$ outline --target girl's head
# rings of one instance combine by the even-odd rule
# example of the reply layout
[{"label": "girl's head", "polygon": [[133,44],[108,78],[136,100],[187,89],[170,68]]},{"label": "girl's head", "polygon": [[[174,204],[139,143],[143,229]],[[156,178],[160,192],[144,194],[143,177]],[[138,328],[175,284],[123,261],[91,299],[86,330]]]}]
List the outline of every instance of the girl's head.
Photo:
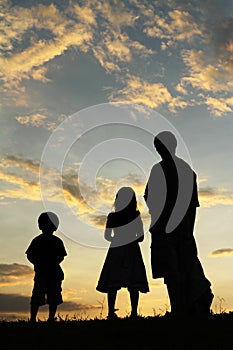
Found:
[{"label": "girl's head", "polygon": [[126,209],[133,210],[131,211],[136,211],[137,209],[137,205],[136,196],[134,190],[130,187],[123,187],[119,189],[116,195],[114,205],[115,211],[120,211]]}]

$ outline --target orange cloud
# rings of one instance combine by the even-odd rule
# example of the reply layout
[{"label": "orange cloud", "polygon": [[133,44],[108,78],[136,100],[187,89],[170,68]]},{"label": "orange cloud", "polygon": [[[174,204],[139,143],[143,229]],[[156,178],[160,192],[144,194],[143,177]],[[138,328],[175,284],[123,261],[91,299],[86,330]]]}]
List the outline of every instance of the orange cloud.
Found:
[{"label": "orange cloud", "polygon": [[34,274],[34,272],[32,268],[26,265],[16,264],[18,263],[15,263],[11,264],[0,264],[0,287],[6,286],[10,286],[27,283],[29,278],[31,279]]},{"label": "orange cloud", "polygon": [[47,62],[51,60],[55,57],[61,55],[65,51],[71,46],[80,46],[91,39],[92,35],[90,32],[86,32],[82,26],[78,24],[76,24],[64,34],[55,40],[50,40],[46,42],[43,41],[39,41],[25,49],[25,50],[18,53],[14,54],[8,58],[0,58],[0,76],[3,81],[26,79],[30,78],[35,73],[33,70],[34,68],[42,65]]},{"label": "orange cloud", "polygon": [[116,1],[111,4],[110,3],[106,1],[102,2],[97,1],[96,6],[97,10],[101,13],[102,16],[108,20],[109,24],[117,30],[119,31],[120,27],[125,25],[129,26],[133,26],[138,16],[133,13],[133,11],[129,10],[124,3],[124,2],[120,1]]},{"label": "orange cloud", "polygon": [[[169,12],[167,17],[162,17],[158,15],[153,16],[153,22],[151,21],[145,29],[144,31],[147,35],[152,37],[156,37],[160,39],[166,39],[169,41],[169,45],[176,41],[182,41],[186,40],[188,41],[192,40],[196,35],[201,36],[202,34],[200,29],[194,19],[187,11],[178,10],[174,10]],[[156,25],[153,24],[156,23]]]},{"label": "orange cloud", "polygon": [[38,127],[38,126],[42,126],[44,123],[44,121],[47,117],[44,115],[39,113],[35,113],[37,114],[34,114],[26,116],[17,116],[15,119],[21,124],[26,125],[30,125]]},{"label": "orange cloud", "polygon": [[35,113],[30,115],[18,116],[14,118],[20,123],[20,124],[28,126],[30,125],[35,127],[39,127],[41,126],[50,131],[52,131],[57,127],[57,123],[63,121],[65,116],[63,116],[61,115],[56,121],[56,123],[48,120],[48,117],[43,114],[39,112],[40,113]]},{"label": "orange cloud", "polygon": [[233,256],[233,249],[231,248],[220,248],[222,249],[218,249],[214,251],[207,256],[211,257],[227,256]]},{"label": "orange cloud", "polygon": [[120,39],[112,40],[109,38],[107,38],[106,43],[107,48],[109,53],[109,55],[114,56],[120,61],[129,62],[131,59],[131,53],[129,47],[127,46],[126,37],[121,35]]},{"label": "orange cloud", "polygon": [[33,175],[38,175],[39,163],[38,161],[33,161],[29,159],[19,158],[15,156],[10,156],[10,155],[3,158],[1,159],[0,168],[8,169],[12,169],[19,168],[23,169],[25,173],[29,172],[35,174]]},{"label": "orange cloud", "polygon": [[185,86],[190,85],[197,89],[215,93],[222,91],[230,91],[233,86],[233,80],[229,76],[224,67],[221,63],[216,62],[202,51],[192,50],[183,50],[182,53],[183,60],[186,66],[189,67],[189,75],[182,78],[181,77],[180,86],[184,88]]},{"label": "orange cloud", "polygon": [[[9,312],[18,313],[16,312],[28,313],[28,309],[30,302],[30,296],[23,295],[19,294],[0,294],[0,313],[11,313]],[[101,307],[100,305],[84,304],[78,303],[71,301],[64,301],[59,307],[59,311],[69,311],[75,314],[76,312],[81,311],[85,311],[93,309],[100,309]]]},{"label": "orange cloud", "polygon": [[188,104],[188,102],[184,101],[179,97],[173,97],[167,88],[161,83],[151,83],[140,78],[132,75],[128,75],[128,80],[126,80],[126,87],[112,94],[110,98],[113,101],[121,100],[121,99],[125,102],[133,103],[137,104],[141,104],[151,108],[156,108],[164,104],[168,104],[170,110],[174,112],[178,108],[185,108]]},{"label": "orange cloud", "polygon": [[217,205],[233,205],[233,193],[226,189],[216,188],[207,187],[203,188],[199,188],[199,195],[200,205],[203,207],[209,207]]},{"label": "orange cloud", "polygon": [[219,99],[211,97],[207,97],[205,101],[205,103],[207,106],[207,107],[211,112],[211,113],[217,117],[219,117],[223,115],[224,113],[233,111],[233,97],[229,98],[219,98]]},{"label": "orange cloud", "polygon": [[[105,223],[106,216],[103,212],[103,207],[106,212],[111,212],[116,192],[119,186],[119,179],[111,179],[100,177],[96,179],[96,188],[94,189],[86,183],[80,181],[76,173],[68,169],[61,174],[54,169],[43,168],[43,177],[47,180],[50,185],[42,189],[39,180],[39,175],[40,167],[38,162],[33,162],[30,160],[9,156],[4,159],[1,164],[0,178],[3,184],[2,189],[0,192],[0,197],[3,203],[10,199],[37,201],[41,201],[44,194],[51,202],[60,203],[68,207],[84,221],[102,229]],[[216,205],[233,205],[233,194],[226,189],[206,187],[199,189],[199,199],[202,207],[210,207]],[[129,173],[125,177],[121,179],[120,186],[128,185],[132,186],[136,193],[138,201],[138,206],[146,226],[150,221],[150,217],[143,196],[145,183],[141,178],[134,174]],[[59,180],[54,182],[54,179],[61,179],[62,185],[60,187]]]},{"label": "orange cloud", "polygon": [[[66,12],[62,13],[58,10],[54,4],[47,6],[39,4],[39,5],[28,8],[17,6],[10,7],[10,5],[5,6],[3,10],[4,14],[3,21],[1,25],[2,29],[0,40],[0,47],[8,50],[7,55],[0,57],[0,78],[3,83],[2,92],[3,92],[18,103],[22,95],[18,92],[22,89],[20,82],[24,79],[34,79],[45,83],[50,80],[45,76],[47,69],[44,65],[53,59],[57,56],[61,55],[72,46],[78,47],[82,50],[86,50],[86,44],[92,40],[93,30],[90,24],[94,27],[94,22],[91,23],[91,19],[87,22],[88,11],[82,13],[86,16],[86,21],[77,20],[77,18],[73,18],[66,16]],[[23,35],[30,30],[30,42],[27,47],[21,46],[21,50],[13,51],[14,45],[20,46],[23,39]],[[37,29],[44,29],[51,32],[50,39],[38,38]],[[22,104],[27,104],[25,96]],[[89,10],[89,18],[92,14]]]}]

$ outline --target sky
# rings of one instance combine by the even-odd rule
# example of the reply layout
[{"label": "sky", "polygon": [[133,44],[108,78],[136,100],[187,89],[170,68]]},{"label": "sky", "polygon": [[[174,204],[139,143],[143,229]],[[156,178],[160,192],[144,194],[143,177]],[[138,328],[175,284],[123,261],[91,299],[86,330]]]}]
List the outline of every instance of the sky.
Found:
[{"label": "sky", "polygon": [[[159,158],[153,147],[153,135],[159,130],[172,129],[178,137],[178,155],[187,159],[197,174],[200,205],[194,231],[199,257],[214,294],[212,311],[233,310],[233,241],[233,168],[232,159],[233,141],[233,4],[231,0],[151,1],[142,0],[116,1],[10,1],[0,0],[0,95],[0,134],[0,199],[1,203],[0,224],[0,317],[12,319],[27,316],[33,282],[33,267],[26,258],[25,252],[31,240],[40,233],[37,224],[39,214],[48,209],[59,213],[60,225],[56,233],[63,241],[68,254],[62,264],[65,275],[63,283],[63,304],[59,306],[59,314],[83,317],[105,316],[107,312],[106,295],[94,290],[107,252],[108,244],[103,237],[105,218],[112,205],[116,191],[120,186],[129,185],[135,189],[145,228],[145,237],[140,246],[146,268],[150,289],[149,294],[140,294],[139,310],[144,316],[163,313],[170,307],[163,279],[152,279],[150,263],[150,234],[148,230],[149,216],[143,200],[143,192],[151,167]],[[127,290],[123,289],[118,292],[117,302],[118,314],[123,317],[131,310]],[[43,306],[40,317],[47,309]]]}]

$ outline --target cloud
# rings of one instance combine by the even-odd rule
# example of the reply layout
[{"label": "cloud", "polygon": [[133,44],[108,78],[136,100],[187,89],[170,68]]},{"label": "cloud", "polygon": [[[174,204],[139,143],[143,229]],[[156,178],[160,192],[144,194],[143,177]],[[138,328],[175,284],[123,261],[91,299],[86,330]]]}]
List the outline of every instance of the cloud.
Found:
[{"label": "cloud", "polygon": [[64,299],[63,305],[62,303],[59,307],[59,311],[71,311],[75,313],[75,312],[87,310],[100,309],[101,307],[100,305],[84,304],[74,302],[70,301],[65,301]]},{"label": "cloud", "polygon": [[96,5],[98,11],[100,12],[103,19],[107,20],[110,25],[116,30],[120,31],[120,28],[126,26],[133,26],[138,17],[133,11],[128,8],[127,8],[125,3],[119,0],[117,0],[111,3],[107,1],[97,1],[95,5]]},{"label": "cloud", "polygon": [[233,249],[231,248],[220,248],[222,249],[218,249],[214,251],[207,256],[211,257],[227,256],[233,256]]},{"label": "cloud", "polygon": [[[150,219],[143,197],[145,183],[143,179],[135,174],[129,173],[122,177],[119,184],[119,179],[115,179],[100,177],[96,178],[96,188],[93,188],[79,179],[77,173],[70,169],[64,170],[62,174],[53,169],[42,167],[42,177],[46,180],[49,185],[42,188],[39,179],[40,163],[14,156],[6,156],[3,160],[0,166],[0,178],[3,184],[2,189],[0,192],[0,198],[4,204],[11,200],[19,200],[42,201],[41,190],[45,191],[42,195],[54,203],[60,203],[67,207],[67,206],[84,221],[89,223],[94,226],[102,229],[105,223],[107,213],[111,211],[117,189],[121,186],[128,185],[132,186],[137,195],[138,202],[138,206],[145,224],[149,223]],[[225,188],[200,187],[199,192],[199,199],[202,207],[209,207],[217,205],[233,205],[233,193]],[[60,179],[62,182],[62,188],[60,184]]]},{"label": "cloud", "polygon": [[[84,11],[82,16],[86,15],[84,22],[83,18],[78,21],[77,19],[60,12],[53,3],[47,6],[39,4],[30,8],[15,6],[11,7],[5,5],[2,24],[2,33],[0,37],[0,44],[4,50],[4,55],[0,56],[0,78],[3,83],[2,91],[7,95],[13,99],[18,100],[20,91],[22,91],[21,81],[31,79],[38,80],[44,83],[50,81],[45,75],[47,71],[46,63],[61,55],[72,47],[77,47],[81,50],[86,50],[86,44],[92,40],[94,22],[87,21],[88,13]],[[25,42],[24,38],[27,34],[31,40]],[[47,35],[42,35],[43,31],[47,31]]]},{"label": "cloud", "polygon": [[[153,16],[152,26],[148,25],[143,31],[149,36],[161,39],[166,39],[170,46],[176,41],[183,41],[185,40],[190,41],[196,36],[201,36],[202,33],[198,25],[195,21],[191,14],[186,11],[178,10],[173,10],[168,12],[168,15],[161,16],[157,15]],[[156,23],[156,25],[153,24]]]},{"label": "cloud", "polygon": [[[104,223],[103,209],[106,213],[111,210],[114,199],[116,189],[118,185],[118,179],[96,178],[96,188],[94,189],[84,182],[79,179],[77,173],[69,169],[63,171],[62,175],[53,168],[40,167],[39,162],[34,161],[14,156],[6,156],[2,161],[0,165],[0,175],[3,185],[0,191],[0,197],[3,203],[12,200],[21,200],[42,201],[41,191],[45,191],[42,195],[53,202],[60,203],[69,208],[74,212],[84,221],[88,222],[96,227],[102,228]],[[137,193],[142,195],[144,188],[144,182],[136,175],[130,173],[121,179],[121,185],[130,183]],[[39,179],[39,173],[41,169],[41,176],[49,185],[44,184],[42,188]],[[139,206],[143,212],[145,209],[139,199]],[[62,187],[60,184],[61,179]]]},{"label": "cloud", "polygon": [[155,54],[154,50],[146,48],[143,44],[138,41],[132,40],[126,33],[122,34],[117,32],[114,28],[111,28],[110,34],[108,29],[106,29],[106,35],[103,35],[103,39],[100,38],[99,42],[95,43],[91,48],[94,56],[98,61],[100,65],[104,68],[107,73],[115,73],[121,75],[123,71],[129,71],[130,69],[128,65],[135,59],[135,61],[139,59],[145,59]]},{"label": "cloud", "polygon": [[114,102],[121,100],[130,103],[141,104],[151,108],[157,108],[164,104],[169,106],[170,110],[174,112],[178,108],[184,108],[188,106],[188,102],[184,101],[179,97],[173,97],[169,91],[166,86],[161,83],[151,83],[142,79],[138,76],[128,75],[128,80],[126,80],[126,87],[113,93],[109,98]]},{"label": "cloud", "polygon": [[77,206],[82,213],[88,211],[88,207],[85,203],[79,189],[79,185],[77,175],[72,173],[64,174],[63,175],[59,173],[54,169],[50,168],[40,168],[40,163],[41,162],[14,156],[6,156],[2,161],[0,165],[0,178],[5,184],[0,193],[0,197],[3,199],[15,199],[37,201],[42,201],[39,177],[40,170],[43,169],[43,175],[48,179],[62,179],[63,188],[60,188],[59,184],[59,180],[50,182],[54,184],[49,189],[48,195],[52,201],[64,202],[64,196],[69,206]]},{"label": "cloud", "polygon": [[229,74],[226,70],[223,65],[219,63],[212,57],[201,50],[182,50],[182,57],[185,64],[189,69],[189,75],[182,78],[180,82],[181,86],[183,87],[189,84],[194,88],[205,91],[217,93],[223,91],[230,91],[233,86],[233,80],[229,78]]},{"label": "cloud", "polygon": [[11,8],[8,1],[1,2],[1,18],[0,27],[1,31],[0,40],[0,50],[12,51],[13,47],[13,43],[16,41],[22,41],[22,36],[25,32],[27,30],[33,25],[33,18],[31,14],[31,10],[27,8],[20,7],[15,7]]},{"label": "cloud", "polygon": [[131,59],[131,53],[129,48],[127,44],[127,37],[124,35],[119,35],[121,36],[117,39],[113,40],[110,38],[106,38],[105,44],[107,48],[109,55],[107,56],[117,57],[115,58],[119,61],[129,62]]},{"label": "cloud", "polygon": [[[18,312],[27,313],[29,312],[30,304],[30,296],[26,296],[18,294],[0,294],[0,312],[2,313],[7,312],[16,313]],[[101,306],[88,304],[82,304],[76,303],[72,301],[67,301],[63,300],[65,301],[60,305],[59,306],[59,311],[71,311],[75,313],[75,312],[79,311],[95,309],[99,309]],[[44,310],[42,306],[41,311]]]},{"label": "cloud", "polygon": [[[42,65],[47,62],[51,60],[55,57],[61,55],[65,51],[71,46],[81,46],[86,41],[90,40],[92,36],[90,32],[85,32],[84,28],[81,25],[77,24],[72,28],[70,29],[56,40],[50,40],[46,42],[41,40],[23,50],[23,51],[14,54],[8,58],[0,58],[0,76],[4,82],[12,83],[14,85],[15,80],[28,79],[35,76],[34,68]],[[44,77],[41,78],[44,80]]]},{"label": "cloud", "polygon": [[[78,4],[68,4],[64,10],[60,11],[54,4],[46,5],[39,4],[30,8],[15,6],[10,7],[9,3],[3,8],[2,34],[0,38],[0,45],[7,53],[0,57],[0,77],[4,84],[3,92],[12,89],[20,89],[19,83],[24,79],[31,79],[38,80],[45,83],[50,80],[45,76],[47,70],[46,63],[63,54],[71,47],[76,47],[85,52],[92,46],[95,57],[100,60],[100,64],[106,63],[107,70],[118,67],[113,59],[129,62],[130,58],[130,46],[138,51],[151,52],[140,43],[129,40],[126,34],[121,34],[121,27],[126,26],[133,26],[138,17],[121,2],[117,1],[112,4],[105,2],[94,1],[82,6]],[[30,35],[30,39],[27,45],[24,39],[24,35]],[[108,52],[106,57],[100,54],[104,48]],[[94,34],[96,43],[94,47],[92,42]],[[97,22],[97,16],[104,20]],[[99,31],[95,30],[98,24]],[[47,35],[43,34],[45,30]],[[17,46],[17,50],[13,49]]]},{"label": "cloud", "polygon": [[65,119],[64,118],[65,116],[63,115],[59,116],[56,120],[56,122],[50,121],[48,116],[45,115],[39,112],[37,113],[30,114],[28,115],[16,116],[15,118],[19,124],[36,127],[42,127],[48,130],[48,131],[52,131],[57,127],[57,123],[58,123]]},{"label": "cloud", "polygon": [[[208,5],[200,2],[170,1],[165,5],[159,2],[144,3],[136,0],[127,3],[118,0],[110,1],[87,1],[82,5],[71,2],[59,6],[54,3],[48,5],[36,4],[30,8],[4,3],[1,26],[0,47],[2,51],[0,58],[0,78],[2,82],[3,102],[14,101],[19,107],[29,104],[29,92],[25,80],[36,80],[42,83],[48,83],[52,78],[54,70],[49,78],[51,63],[56,57],[64,55],[72,48],[93,56],[107,74],[112,74],[116,83],[122,86],[108,97],[110,102],[122,99],[143,104],[151,108],[167,107],[172,112],[197,104],[203,104],[216,117],[232,111],[231,96],[226,96],[232,91],[233,83],[232,77],[233,67],[232,51],[233,47],[232,29],[233,23],[227,12],[216,2],[207,1]],[[170,73],[169,64],[173,65],[174,58],[178,64],[183,62],[184,70],[177,71],[178,76],[174,82],[169,76],[170,87],[161,80],[156,72],[162,66],[164,76]],[[37,113],[17,117],[19,122],[25,125],[34,125],[33,118]],[[51,131],[56,125],[44,120],[43,126]],[[198,95],[195,99],[189,97],[193,94],[192,88]],[[230,9],[230,2],[226,0],[224,2]],[[193,49],[191,45],[196,48],[196,42],[200,49]]]},{"label": "cloud", "polygon": [[99,227],[100,228],[104,228],[106,223],[107,215],[93,215],[91,218],[91,222],[95,224],[95,226]]},{"label": "cloud", "polygon": [[19,264],[15,263],[11,264],[0,264],[0,287],[16,285],[26,283],[28,282],[28,278],[33,278],[31,277],[35,274],[32,268],[26,265]]},{"label": "cloud", "polygon": [[[233,71],[232,45],[233,43],[233,20],[231,15],[230,17],[228,12],[224,13],[221,10],[215,13],[216,19],[213,23],[213,19],[209,17],[209,19],[206,24],[206,40],[212,49],[214,57],[218,60],[227,72],[232,73]],[[230,6],[232,9],[232,4]]]},{"label": "cloud", "polygon": [[205,104],[207,105],[207,109],[211,111],[211,113],[217,117],[221,117],[224,113],[233,111],[233,97],[227,98],[219,98],[219,99],[208,96],[205,100]]},{"label": "cloud", "polygon": [[47,117],[45,115],[38,113],[34,114],[25,116],[16,116],[15,120],[16,119],[20,124],[26,125],[29,125],[36,126],[36,127],[44,125],[44,122]]},{"label": "cloud", "polygon": [[[18,91],[22,91],[21,81],[25,79],[33,79],[45,83],[50,80],[45,76],[49,67],[45,65],[56,57],[62,55],[71,47],[76,47],[85,52],[91,50],[99,62],[107,72],[119,72],[118,62],[122,62],[126,63],[131,61],[132,55],[145,57],[154,53],[154,51],[147,48],[140,42],[130,39],[123,28],[134,27],[136,21],[139,17],[133,8],[129,9],[126,5],[119,1],[111,3],[105,2],[94,1],[82,6],[78,4],[70,4],[62,11],[57,8],[54,4],[46,5],[39,4],[30,8],[9,5],[5,7],[3,20],[2,24],[3,32],[0,42],[3,48],[8,50],[6,54],[0,57],[0,79],[2,79],[4,86],[2,91],[7,94],[10,90],[10,97],[18,101],[20,96]],[[24,36],[30,35],[30,41],[25,45]],[[21,99],[22,103],[26,104],[26,101]],[[17,47],[17,51],[13,49]]]},{"label": "cloud", "polygon": [[227,189],[221,188],[205,187],[203,187],[199,189],[199,195],[200,205],[203,207],[211,207],[217,205],[233,205],[233,193]]},{"label": "cloud", "polygon": [[35,174],[33,175],[38,175],[38,172],[40,164],[39,161],[28,159],[17,157],[12,155],[8,155],[1,159],[0,168],[7,169],[16,169],[14,168],[22,169],[25,173],[29,172]]},{"label": "cloud", "polygon": [[81,6],[77,4],[74,4],[69,10],[69,12],[74,13],[77,17],[82,23],[87,23],[87,24],[96,26],[97,24],[96,19],[96,15],[92,9],[87,5]]},{"label": "cloud", "polygon": [[109,59],[105,49],[100,46],[96,46],[98,47],[93,47],[92,50],[95,57],[98,61],[101,66],[105,69],[107,73],[118,72],[120,72],[120,68],[118,64],[111,62],[110,59]]}]

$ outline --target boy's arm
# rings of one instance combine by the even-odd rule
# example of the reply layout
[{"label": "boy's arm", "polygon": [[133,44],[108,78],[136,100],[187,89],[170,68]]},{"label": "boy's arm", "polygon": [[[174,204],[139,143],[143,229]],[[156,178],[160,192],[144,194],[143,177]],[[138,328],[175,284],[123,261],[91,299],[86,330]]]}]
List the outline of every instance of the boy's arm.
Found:
[{"label": "boy's arm", "polygon": [[60,241],[60,246],[59,251],[57,255],[57,262],[60,264],[64,259],[66,255],[67,257],[67,253],[64,245],[62,241]]},{"label": "boy's arm", "polygon": [[33,254],[29,253],[26,253],[28,261],[29,260],[33,265],[35,262],[35,256],[34,258]]},{"label": "boy's arm", "polygon": [[33,246],[33,242],[31,242],[25,253],[26,255],[28,260],[33,264],[35,264],[35,255],[33,251],[34,251]]}]

